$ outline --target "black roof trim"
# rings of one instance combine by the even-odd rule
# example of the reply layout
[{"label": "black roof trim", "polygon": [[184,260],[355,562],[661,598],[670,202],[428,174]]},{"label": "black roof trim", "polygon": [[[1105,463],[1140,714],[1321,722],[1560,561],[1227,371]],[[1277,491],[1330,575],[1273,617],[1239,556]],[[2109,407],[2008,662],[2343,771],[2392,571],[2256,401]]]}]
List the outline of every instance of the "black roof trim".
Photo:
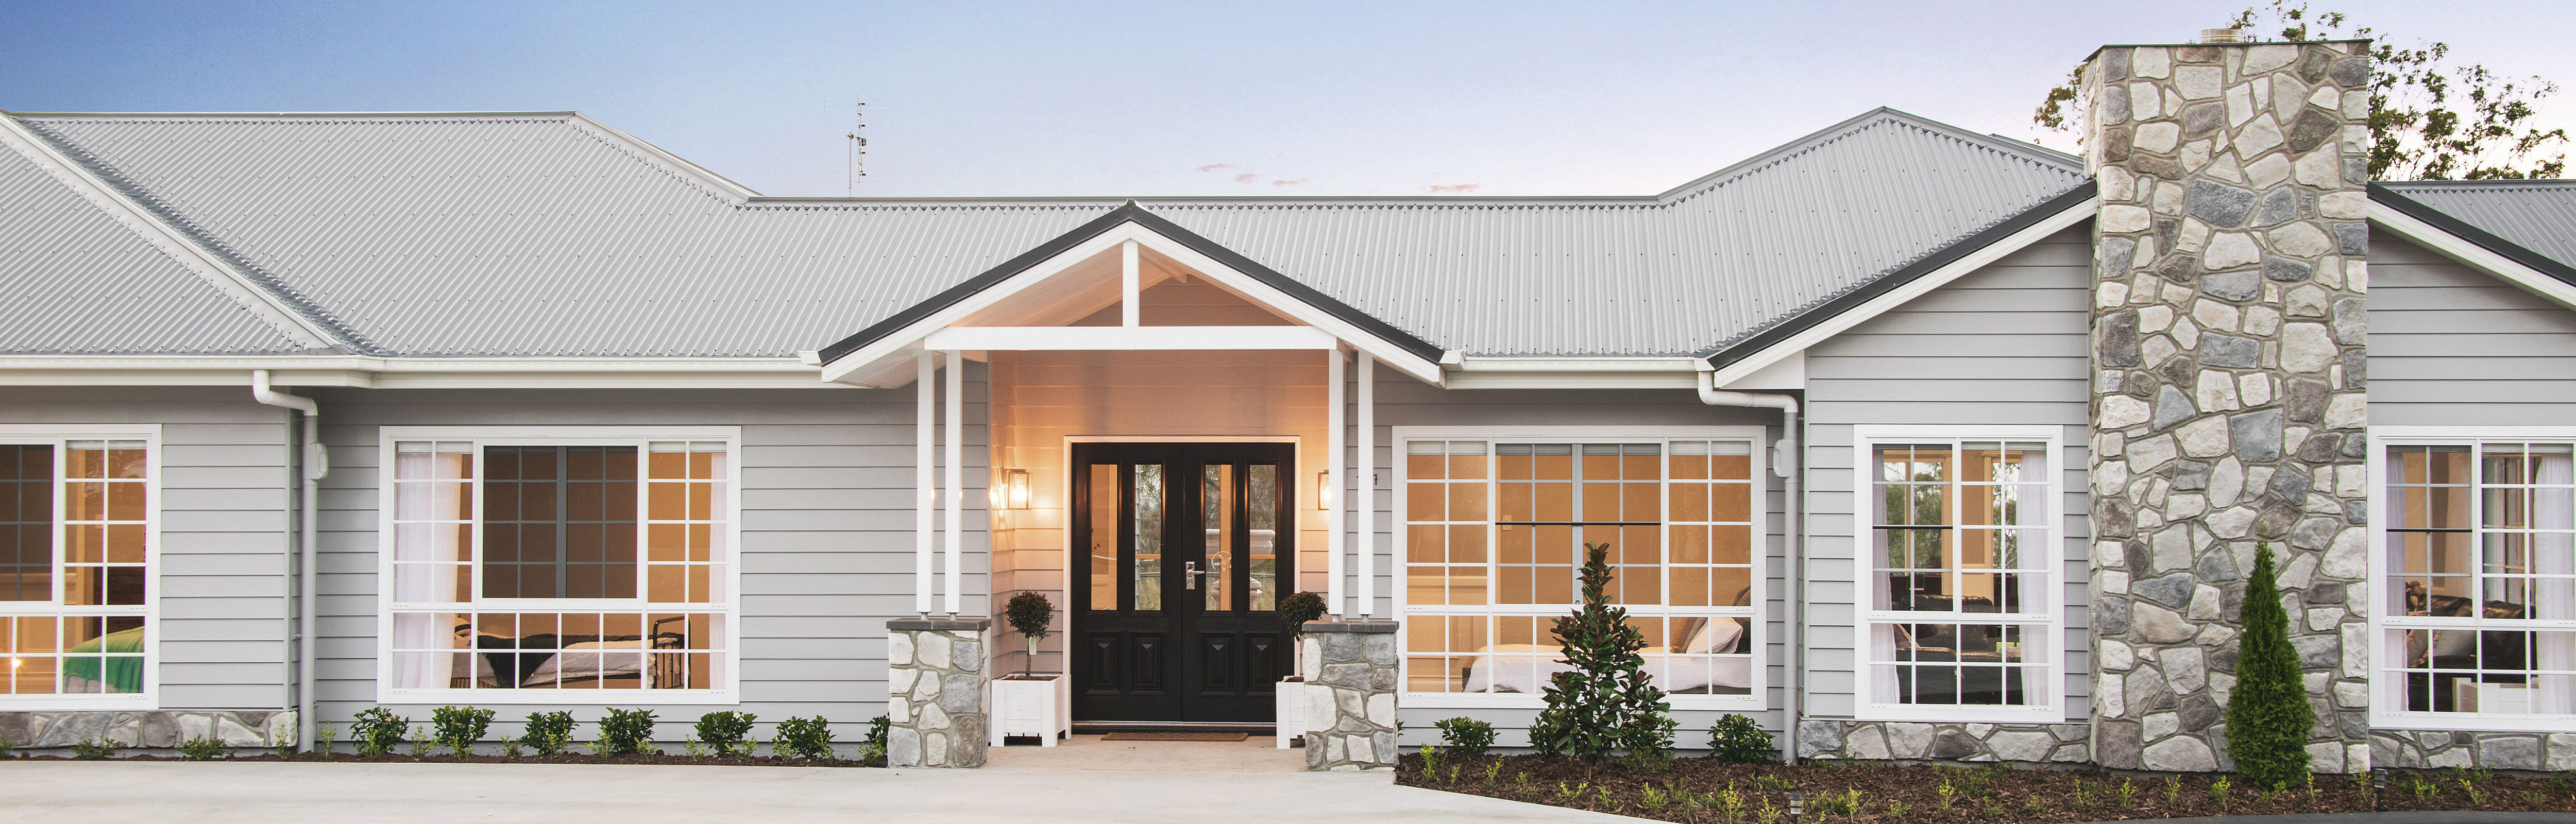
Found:
[{"label": "black roof trim", "polygon": [[1884,294],[1927,275],[2044,220],[2092,199],[2097,193],[2097,182],[2088,180],[2074,188],[2024,210],[1988,228],[1959,239],[1907,265],[1832,298],[1807,311],[1787,319],[1706,357],[1711,367],[1724,368],[1820,324],[1855,309]]},{"label": "black roof trim", "polygon": [[2378,182],[2368,184],[2368,195],[2370,199],[2426,224],[2572,286],[2576,286],[2576,268],[2482,229],[2405,195],[2395,189]]},{"label": "black roof trim", "polygon": [[819,351],[818,358],[826,363],[839,359],[967,299],[1126,222],[1134,222],[1308,304],[1426,360],[1438,362],[1445,350],[1391,325],[1150,212],[1131,200],[1118,208]]}]

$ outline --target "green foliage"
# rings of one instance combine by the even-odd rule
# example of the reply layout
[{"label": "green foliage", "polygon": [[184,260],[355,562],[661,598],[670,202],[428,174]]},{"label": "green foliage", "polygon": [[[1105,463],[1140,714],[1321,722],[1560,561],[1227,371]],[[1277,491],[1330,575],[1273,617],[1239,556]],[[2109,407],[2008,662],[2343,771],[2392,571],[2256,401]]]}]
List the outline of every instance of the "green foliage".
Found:
[{"label": "green foliage", "polygon": [[434,738],[425,727],[415,725],[411,729],[409,739],[412,745],[409,754],[416,758],[427,758],[431,753],[434,743]]},{"label": "green foliage", "polygon": [[383,756],[404,741],[409,722],[385,707],[374,707],[357,714],[351,726],[352,741],[361,755],[372,757]]},{"label": "green foliage", "polygon": [[76,760],[104,760],[115,756],[117,748],[113,743],[97,739],[74,742],[72,749]]},{"label": "green foliage", "polygon": [[810,718],[792,717],[778,724],[772,750],[782,758],[807,758],[832,759],[835,754],[828,720],[821,716]]},{"label": "green foliage", "polygon": [[1777,755],[1770,734],[1749,717],[1742,714],[1730,713],[1720,719],[1711,729],[1710,745],[1713,757],[1725,763],[1753,764],[1771,762]]},{"label": "green foliage", "polygon": [[1294,638],[1301,638],[1303,624],[1320,619],[1326,613],[1326,605],[1322,596],[1316,593],[1300,591],[1291,594],[1278,600],[1276,613],[1284,629]]},{"label": "green foliage", "polygon": [[1434,722],[1434,726],[1438,729],[1446,746],[1459,755],[1472,757],[1485,755],[1494,743],[1497,733],[1491,723],[1464,717],[1454,717]]},{"label": "green foliage", "polygon": [[331,755],[335,746],[336,726],[329,723],[318,724],[315,750],[321,757],[328,759]]},{"label": "green foliage", "polygon": [[2228,754],[2235,762],[2238,772],[2257,789],[2278,789],[2303,783],[2309,774],[2309,757],[2305,748],[2317,720],[2304,688],[2297,651],[2289,641],[2290,621],[2281,601],[2273,552],[2268,542],[2258,543],[2256,563],[2241,607],[2243,634],[2239,637],[2238,680],[2225,710]]},{"label": "green foliage", "polygon": [[890,719],[884,715],[873,717],[868,723],[869,729],[862,743],[861,761],[881,760],[886,755],[887,741],[890,731]]},{"label": "green foliage", "polygon": [[1008,624],[1024,636],[1028,648],[1023,670],[1023,674],[1032,673],[1039,640],[1051,633],[1049,628],[1056,609],[1045,595],[1032,591],[1023,591],[1010,598],[1006,605],[1005,617]]},{"label": "green foliage", "polygon": [[1441,757],[1441,752],[1438,746],[1425,744],[1420,747],[1419,755],[1421,770],[1426,777],[1436,777],[1434,772],[1437,768]]},{"label": "green foliage", "polygon": [[191,760],[210,760],[224,756],[227,749],[220,740],[210,737],[198,737],[180,743],[177,748],[178,752]]},{"label": "green foliage", "polygon": [[1848,817],[1857,815],[1862,805],[1862,791],[1848,787],[1846,792],[1839,794],[1823,794],[1808,805],[1818,814],[1834,814]]},{"label": "green foliage", "polygon": [[444,706],[433,711],[432,722],[436,742],[447,747],[460,758],[468,754],[473,743],[483,738],[495,713],[487,708]]},{"label": "green foliage", "polygon": [[605,751],[605,755],[620,756],[641,754],[651,739],[656,714],[649,710],[621,710],[607,709],[605,718],[598,722],[599,734],[598,740]]},{"label": "green foliage", "polygon": [[498,740],[504,757],[511,759],[516,759],[522,757],[524,753],[524,747],[521,738],[505,737]]},{"label": "green foliage", "polygon": [[575,722],[570,711],[531,712],[526,720],[522,739],[541,756],[552,756],[561,753],[568,745]]},{"label": "green foliage", "polygon": [[[292,730],[291,726],[281,721],[272,727],[272,740],[275,753],[280,760],[285,760],[291,757],[294,751],[294,746],[289,737]],[[0,757],[5,757],[7,750],[6,741],[0,741]]]},{"label": "green foliage", "polygon": [[713,750],[716,755],[728,757],[749,752],[752,746],[746,742],[757,715],[735,711],[720,711],[703,714],[694,726],[694,738]]},{"label": "green foliage", "polygon": [[1653,685],[1640,652],[1646,644],[1642,633],[1627,621],[1626,609],[1609,605],[1606,591],[1614,576],[1608,560],[1609,543],[1586,544],[1586,561],[1581,573],[1583,604],[1567,617],[1556,619],[1553,630],[1572,669],[1554,674],[1545,690],[1545,707],[1529,730],[1533,745],[1548,755],[1574,755],[1592,764],[1618,751],[1662,754],[1670,751],[1677,723],[1670,718],[1664,692]]}]

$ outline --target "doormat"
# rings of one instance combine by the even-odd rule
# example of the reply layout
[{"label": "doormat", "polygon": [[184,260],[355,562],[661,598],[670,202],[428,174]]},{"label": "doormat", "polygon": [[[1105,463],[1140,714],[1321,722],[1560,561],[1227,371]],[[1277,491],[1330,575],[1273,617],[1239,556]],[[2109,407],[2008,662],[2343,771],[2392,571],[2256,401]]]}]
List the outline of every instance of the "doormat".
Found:
[{"label": "doormat", "polygon": [[1112,732],[1104,735],[1102,741],[1178,741],[1201,742],[1237,742],[1246,740],[1249,734],[1242,732]]}]

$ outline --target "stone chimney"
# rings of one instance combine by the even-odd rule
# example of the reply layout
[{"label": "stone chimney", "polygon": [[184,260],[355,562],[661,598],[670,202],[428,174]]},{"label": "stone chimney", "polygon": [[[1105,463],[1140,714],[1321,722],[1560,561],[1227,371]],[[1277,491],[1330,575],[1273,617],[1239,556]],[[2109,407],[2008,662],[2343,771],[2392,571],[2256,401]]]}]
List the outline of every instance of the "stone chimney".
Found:
[{"label": "stone chimney", "polygon": [[2222,709],[2233,682],[2240,609],[2259,540],[2271,542],[2319,724],[2309,753],[2320,773],[2368,770],[2367,720],[2365,372],[2367,40],[2288,44],[2213,43],[2104,47],[2084,72],[2088,161],[2103,194],[2095,241],[2093,442],[2094,754],[2106,768],[2185,771],[2229,771]]}]

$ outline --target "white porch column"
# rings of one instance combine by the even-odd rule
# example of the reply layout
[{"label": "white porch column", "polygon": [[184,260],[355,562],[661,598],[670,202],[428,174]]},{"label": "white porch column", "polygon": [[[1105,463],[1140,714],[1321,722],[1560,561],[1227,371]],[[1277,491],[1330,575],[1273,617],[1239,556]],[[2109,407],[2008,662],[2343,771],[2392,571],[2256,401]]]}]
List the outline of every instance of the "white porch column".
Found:
[{"label": "white porch column", "polygon": [[1325,516],[1328,524],[1327,547],[1328,587],[1326,597],[1329,612],[1336,612],[1347,616],[1351,614],[1344,589],[1344,533],[1347,527],[1342,518],[1342,475],[1340,469],[1343,462],[1345,373],[1344,355],[1337,346],[1327,352],[1328,375],[1327,460],[1324,490]]},{"label": "white porch column", "polygon": [[935,505],[934,447],[937,435],[934,420],[936,398],[934,353],[922,350],[916,357],[917,386],[916,481],[916,609],[925,618],[933,608],[934,509]]},{"label": "white porch column", "polygon": [[964,373],[962,352],[949,350],[946,354],[948,378],[945,386],[946,404],[945,416],[947,433],[945,459],[947,478],[945,524],[946,539],[945,594],[944,610],[953,617],[959,613],[961,605],[960,581],[962,564],[963,438],[962,414]]},{"label": "white porch column", "polygon": [[1374,503],[1373,358],[1363,352],[1357,354],[1356,465],[1354,480],[1356,505],[1357,575],[1357,614],[1364,617],[1374,615],[1374,577],[1376,546],[1374,531]]}]

